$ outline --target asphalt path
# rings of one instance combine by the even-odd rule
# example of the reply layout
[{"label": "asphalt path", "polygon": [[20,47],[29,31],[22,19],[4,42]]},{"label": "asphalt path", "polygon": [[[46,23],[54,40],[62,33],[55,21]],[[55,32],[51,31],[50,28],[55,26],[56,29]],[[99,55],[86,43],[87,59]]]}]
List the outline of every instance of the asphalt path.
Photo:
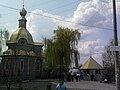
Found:
[{"label": "asphalt path", "polygon": [[81,81],[79,82],[65,82],[67,88],[73,90],[116,90],[116,88],[115,84],[102,83],[95,81]]},{"label": "asphalt path", "polygon": [[[67,88],[67,90],[116,90],[116,88],[115,84],[102,83],[95,81],[83,81],[77,82],[73,81],[75,82],[65,82],[65,84]],[[55,88],[58,82],[59,81],[51,80],[34,80],[36,81],[27,82],[27,81],[22,83],[22,87],[25,89],[26,88],[28,90],[46,90],[46,86],[51,82],[53,83],[53,87],[52,90],[57,90]],[[18,86],[18,84],[16,83],[14,84],[12,84],[11,87],[12,89],[10,90],[17,90],[12,88],[17,88]],[[3,89],[1,88],[6,88],[6,85],[0,85],[0,90],[5,90],[7,89]]]}]

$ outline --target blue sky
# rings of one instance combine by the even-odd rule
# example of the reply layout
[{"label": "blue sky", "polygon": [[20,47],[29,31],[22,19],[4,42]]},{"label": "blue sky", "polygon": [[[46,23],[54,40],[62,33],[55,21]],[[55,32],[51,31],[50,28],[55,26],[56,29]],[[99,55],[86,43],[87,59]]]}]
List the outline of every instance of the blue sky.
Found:
[{"label": "blue sky", "polygon": [[[36,10],[34,9],[44,10],[42,11],[48,12],[52,14],[54,14],[55,12],[55,14],[64,16],[69,17],[73,14],[73,12],[77,7],[80,2],[79,0],[37,0],[33,1],[35,0],[28,1],[30,0],[25,0],[24,2],[26,10],[31,11]],[[0,6],[0,11],[2,16],[1,20],[2,19],[1,21],[7,23],[5,22],[9,23],[7,22],[17,23],[17,20],[19,16],[19,11],[7,8]],[[23,0],[1,0],[0,3],[0,4],[11,7],[15,8],[20,9],[23,3]],[[80,0],[82,1],[84,0]],[[1,24],[3,24],[2,22]]]},{"label": "blue sky", "polygon": [[[42,37],[46,37],[49,38],[53,36],[53,30],[54,30],[59,26],[68,27],[74,29],[79,29],[80,32],[82,32],[81,39],[78,46],[78,50],[80,51],[81,58],[80,63],[83,63],[92,55],[94,59],[100,63],[102,59],[101,54],[104,50],[104,46],[113,38],[113,34],[112,15],[112,0],[30,0],[32,1],[25,0],[24,3],[25,5],[25,9],[32,13],[28,13],[26,17],[27,19],[27,27],[28,31],[32,34],[34,40],[37,41],[42,41]],[[0,22],[0,26],[2,27],[6,27],[10,33],[10,34],[14,31],[15,31],[18,25],[19,14],[19,10],[16,10],[8,8],[3,7],[3,5],[14,8],[21,9],[23,2],[22,0],[1,0],[0,3],[0,16],[1,14]],[[120,1],[116,0],[117,2],[117,6],[118,26],[118,39],[120,39],[120,28],[119,24],[120,18]]]}]

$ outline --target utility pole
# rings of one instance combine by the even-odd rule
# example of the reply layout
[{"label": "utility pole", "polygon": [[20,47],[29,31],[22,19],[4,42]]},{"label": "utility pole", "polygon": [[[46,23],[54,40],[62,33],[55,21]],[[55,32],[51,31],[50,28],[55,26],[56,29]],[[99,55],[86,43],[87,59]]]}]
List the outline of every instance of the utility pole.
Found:
[{"label": "utility pole", "polygon": [[[117,51],[115,51],[115,72],[116,86],[116,90],[120,90],[120,69],[119,64],[120,66],[119,57],[119,52]],[[113,0],[113,18],[114,32],[114,45],[117,46],[118,46],[118,42],[117,33],[117,23],[116,10],[116,0]]]}]

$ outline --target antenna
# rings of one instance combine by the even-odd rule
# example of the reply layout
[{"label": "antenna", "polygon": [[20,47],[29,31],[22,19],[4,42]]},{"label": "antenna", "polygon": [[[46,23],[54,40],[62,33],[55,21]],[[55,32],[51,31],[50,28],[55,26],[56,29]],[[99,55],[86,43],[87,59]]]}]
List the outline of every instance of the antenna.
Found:
[{"label": "antenna", "polygon": [[24,1],[26,0],[23,0],[23,8],[24,6]]}]

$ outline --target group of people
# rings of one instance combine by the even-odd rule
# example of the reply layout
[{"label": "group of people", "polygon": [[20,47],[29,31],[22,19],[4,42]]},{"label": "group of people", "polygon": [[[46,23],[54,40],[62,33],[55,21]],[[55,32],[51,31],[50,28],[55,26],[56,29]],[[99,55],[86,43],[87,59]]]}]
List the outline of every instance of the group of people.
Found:
[{"label": "group of people", "polygon": [[[81,72],[75,72],[77,73],[70,71],[72,72],[68,72],[66,75],[66,81],[69,82],[73,82],[75,79],[77,82],[80,81],[82,78],[83,80],[83,73]],[[58,90],[66,90],[66,86],[64,82],[64,78],[61,78],[61,79],[57,85],[56,88]]]},{"label": "group of people", "polygon": [[75,72],[77,73],[70,71],[72,72],[68,72],[66,76],[68,77],[65,79],[69,82],[72,81],[72,83],[75,79],[77,82],[83,79],[83,73],[81,72]]}]

